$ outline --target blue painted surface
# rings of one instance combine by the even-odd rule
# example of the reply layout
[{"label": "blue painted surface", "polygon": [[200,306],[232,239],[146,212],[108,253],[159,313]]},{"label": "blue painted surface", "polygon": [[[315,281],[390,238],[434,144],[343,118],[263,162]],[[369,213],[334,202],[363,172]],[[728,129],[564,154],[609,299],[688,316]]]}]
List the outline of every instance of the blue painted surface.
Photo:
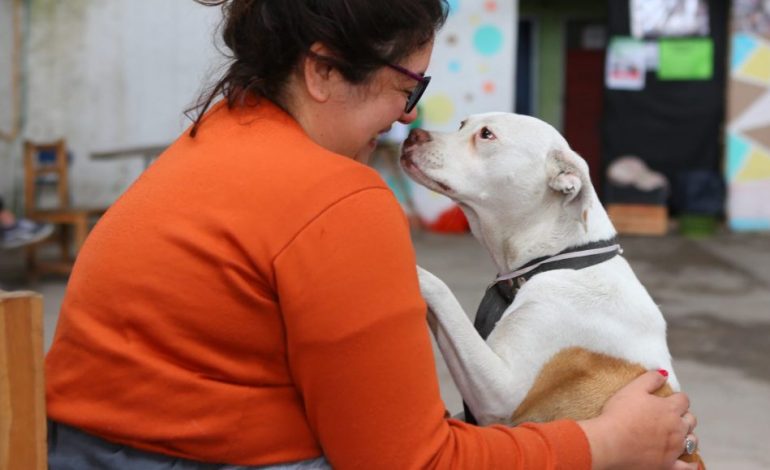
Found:
[{"label": "blue painted surface", "polygon": [[733,219],[730,219],[729,224],[731,229],[737,231],[766,231],[770,230],[770,220],[766,219],[746,219],[737,218]]},{"label": "blue painted surface", "polygon": [[749,35],[741,33],[733,35],[732,41],[731,64],[731,71],[735,71],[742,65],[755,49],[757,47],[757,43],[756,39]]},{"label": "blue painted surface", "polygon": [[459,6],[460,0],[448,0],[449,9],[449,13],[450,15],[455,13],[459,10],[460,4]]},{"label": "blue painted surface", "polygon": [[742,167],[743,167],[750,153],[750,144],[736,134],[731,132],[728,136],[727,163],[727,169],[726,167],[728,181],[733,181]]},{"label": "blue painted surface", "polygon": [[475,48],[478,53],[484,56],[490,56],[500,52],[503,44],[503,34],[498,27],[491,25],[486,25],[478,28],[475,32],[473,38],[473,43]]}]

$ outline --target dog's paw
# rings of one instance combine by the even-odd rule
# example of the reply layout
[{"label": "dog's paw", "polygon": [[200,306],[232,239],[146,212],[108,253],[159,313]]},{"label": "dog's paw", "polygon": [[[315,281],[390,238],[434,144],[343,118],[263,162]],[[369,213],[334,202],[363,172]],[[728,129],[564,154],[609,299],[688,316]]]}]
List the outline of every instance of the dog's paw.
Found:
[{"label": "dog's paw", "polygon": [[451,291],[447,285],[440,279],[430,272],[419,266],[417,266],[417,271],[421,294],[431,308],[436,302],[444,296],[451,294]]}]

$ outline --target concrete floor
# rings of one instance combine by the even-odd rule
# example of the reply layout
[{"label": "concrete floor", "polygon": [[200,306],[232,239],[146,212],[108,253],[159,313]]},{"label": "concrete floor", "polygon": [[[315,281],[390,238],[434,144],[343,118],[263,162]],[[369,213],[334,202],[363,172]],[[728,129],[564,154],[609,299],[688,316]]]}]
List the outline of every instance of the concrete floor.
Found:
[{"label": "concrete floor", "polygon": [[[770,425],[770,255],[770,235],[743,235],[722,233],[711,238],[695,241],[676,236],[650,238],[638,237],[621,237],[626,257],[663,311],[669,326],[669,341],[677,374],[692,402],[692,409],[700,419],[697,433],[701,441],[701,452],[710,470],[751,470],[770,469],[769,438],[765,431]],[[471,236],[445,236],[418,232],[414,238],[419,263],[439,276],[451,287],[466,310],[472,314],[494,274],[494,269],[486,254]],[[23,283],[21,252],[0,252],[0,288],[8,290],[30,288],[44,294],[46,322],[45,326],[46,348],[50,345],[66,283],[66,279],[46,279],[30,287]],[[443,397],[449,410],[454,414],[461,410],[461,401],[443,362],[437,352],[437,366]]]}]

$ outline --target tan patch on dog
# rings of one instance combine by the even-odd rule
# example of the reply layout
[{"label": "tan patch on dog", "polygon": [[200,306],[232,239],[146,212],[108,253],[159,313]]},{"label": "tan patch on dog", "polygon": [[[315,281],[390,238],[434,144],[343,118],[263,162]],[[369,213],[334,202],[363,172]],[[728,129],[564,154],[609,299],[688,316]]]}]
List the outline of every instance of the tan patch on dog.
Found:
[{"label": "tan patch on dog", "polygon": [[[512,415],[513,424],[525,422],[543,422],[566,418],[577,420],[588,419],[599,415],[605,402],[621,388],[646,371],[644,367],[621,359],[575,347],[563,350],[554,356],[543,368],[525,399]],[[660,396],[668,396],[674,393],[667,382],[654,394]],[[688,462],[700,462],[701,468],[705,468],[698,454],[681,458]]]},{"label": "tan patch on dog", "polygon": [[[563,350],[552,358],[543,368],[525,399],[513,414],[514,424],[526,421],[550,421],[562,418],[568,418],[578,420],[591,418],[598,415],[607,399],[626,384],[646,371],[642,366],[602,354],[575,347]],[[657,394],[671,395],[671,390],[667,383]]]}]

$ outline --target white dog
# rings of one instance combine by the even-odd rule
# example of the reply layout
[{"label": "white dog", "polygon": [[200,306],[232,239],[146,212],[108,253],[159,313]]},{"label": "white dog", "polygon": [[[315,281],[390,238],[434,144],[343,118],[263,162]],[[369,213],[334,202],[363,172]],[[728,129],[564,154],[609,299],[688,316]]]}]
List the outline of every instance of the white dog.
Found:
[{"label": "white dog", "polygon": [[666,341],[666,324],[658,307],[633,273],[615,240],[616,233],[591,184],[587,165],[552,126],[528,116],[499,113],[470,116],[454,134],[413,130],[404,145],[401,163],[406,172],[419,183],[456,201],[468,218],[473,234],[489,252],[499,272],[497,283],[488,289],[483,306],[493,289],[508,289],[513,304],[502,303],[501,318],[475,320],[479,333],[447,286],[432,274],[418,267],[421,292],[429,307],[432,331],[462,396],[480,424],[548,421],[560,418],[585,419],[599,414],[604,403],[613,393],[646,370],[664,369],[671,374],[660,394],[667,395],[680,389]]}]

